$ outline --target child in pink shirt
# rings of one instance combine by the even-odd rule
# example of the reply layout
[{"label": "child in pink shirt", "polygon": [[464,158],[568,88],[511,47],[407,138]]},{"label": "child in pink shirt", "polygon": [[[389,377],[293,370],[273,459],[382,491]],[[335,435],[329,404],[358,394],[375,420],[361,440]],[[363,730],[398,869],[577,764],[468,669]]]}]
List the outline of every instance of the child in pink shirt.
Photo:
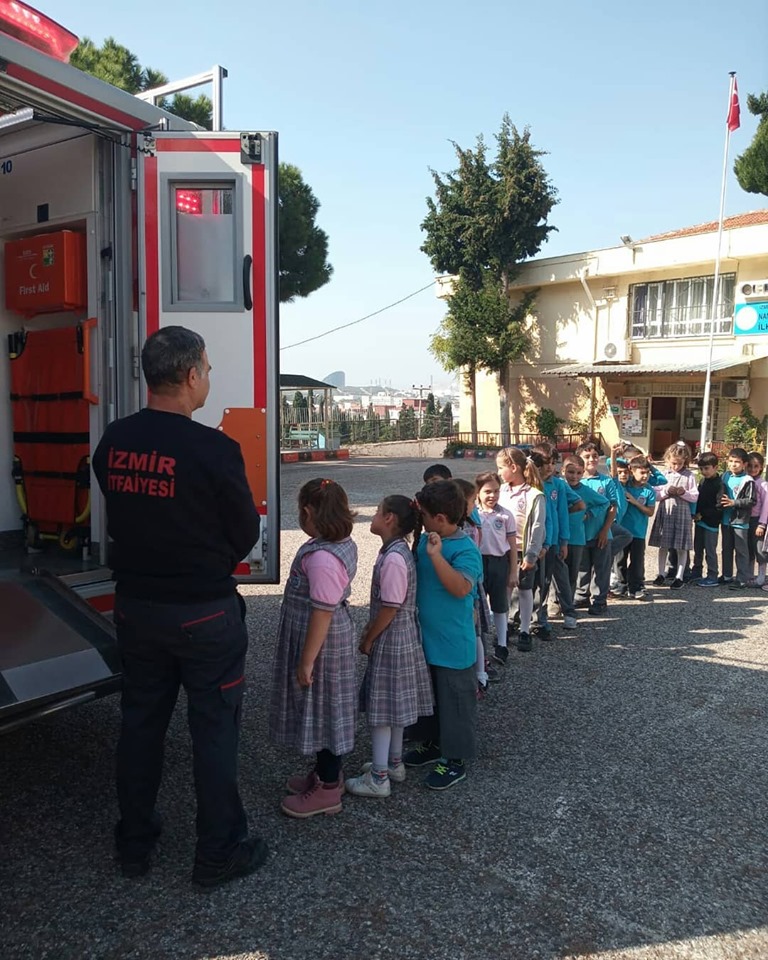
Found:
[{"label": "child in pink shirt", "polygon": [[316,479],[304,484],[299,493],[299,525],[310,538],[296,553],[285,588],[278,630],[278,640],[273,669],[269,725],[270,737],[274,742],[292,747],[302,754],[316,754],[314,770],[289,778],[287,785],[289,795],[282,801],[281,810],[296,819],[339,812],[344,786],[341,770],[341,756],[353,750],[357,700],[355,668],[355,632],[347,604],[357,564],[357,548],[351,538],[354,517],[343,488],[331,479]]},{"label": "child in pink shirt", "polygon": [[406,771],[402,758],[404,728],[433,713],[433,701],[431,681],[423,650],[416,608],[416,564],[406,539],[415,529],[420,519],[418,504],[403,495],[391,495],[380,502],[369,531],[382,539],[382,546],[374,567],[371,589],[369,620],[363,632],[359,648],[369,659],[360,695],[360,707],[366,714],[372,740],[372,762],[365,764],[360,776],[347,780],[345,790],[353,795],[367,797],[389,797],[392,783],[405,781]]},{"label": "child in pink shirt", "polygon": [[503,648],[507,647],[508,618],[510,591],[518,585],[516,523],[513,513],[498,504],[502,479],[495,472],[484,472],[476,477],[479,516],[482,524],[482,537],[480,547],[483,563],[483,585],[488,596],[496,630],[496,644]]}]

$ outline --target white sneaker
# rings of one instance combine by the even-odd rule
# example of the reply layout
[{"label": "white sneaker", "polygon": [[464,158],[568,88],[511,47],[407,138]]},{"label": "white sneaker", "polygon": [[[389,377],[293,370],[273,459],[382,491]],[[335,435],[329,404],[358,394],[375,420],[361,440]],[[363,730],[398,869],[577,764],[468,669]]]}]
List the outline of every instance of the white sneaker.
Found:
[{"label": "white sneaker", "polygon": [[348,793],[359,796],[376,797],[386,798],[390,796],[391,790],[389,778],[385,779],[381,784],[375,781],[369,769],[360,776],[347,780],[345,785]]},{"label": "white sneaker", "polygon": [[[395,782],[404,782],[406,779],[406,769],[405,764],[401,762],[396,768],[388,767],[388,772],[389,780]],[[372,769],[372,762],[366,762],[361,769],[362,773],[367,773]]]},{"label": "white sneaker", "polygon": [[569,630],[573,630],[578,628],[578,622],[575,616],[565,616],[563,621],[563,625],[564,629]]}]

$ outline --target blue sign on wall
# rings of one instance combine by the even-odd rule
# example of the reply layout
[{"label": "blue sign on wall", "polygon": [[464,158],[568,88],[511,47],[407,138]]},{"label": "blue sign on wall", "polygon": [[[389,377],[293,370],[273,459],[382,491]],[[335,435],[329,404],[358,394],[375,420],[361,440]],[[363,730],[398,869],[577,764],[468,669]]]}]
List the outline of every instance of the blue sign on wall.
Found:
[{"label": "blue sign on wall", "polygon": [[734,334],[752,336],[764,334],[768,334],[768,301],[736,304],[735,308],[734,329]]}]

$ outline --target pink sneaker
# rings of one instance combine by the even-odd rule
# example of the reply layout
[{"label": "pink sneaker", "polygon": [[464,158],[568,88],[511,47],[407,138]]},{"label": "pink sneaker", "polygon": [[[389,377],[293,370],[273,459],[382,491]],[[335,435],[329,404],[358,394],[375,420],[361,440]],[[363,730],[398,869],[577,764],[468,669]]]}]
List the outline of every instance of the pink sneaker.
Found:
[{"label": "pink sneaker", "polygon": [[[290,776],[286,782],[286,788],[289,794],[295,795],[302,794],[310,790],[314,783],[315,779],[315,772],[313,768],[305,774],[297,774]],[[344,776],[343,771],[340,774],[340,781],[343,788],[344,785]]]},{"label": "pink sneaker", "polygon": [[281,805],[281,810],[287,815],[295,818],[304,819],[320,814],[335,814],[341,812],[342,808],[341,800],[344,789],[344,785],[341,777],[334,785],[324,785],[313,771],[311,785],[303,793],[289,796],[284,799]]}]

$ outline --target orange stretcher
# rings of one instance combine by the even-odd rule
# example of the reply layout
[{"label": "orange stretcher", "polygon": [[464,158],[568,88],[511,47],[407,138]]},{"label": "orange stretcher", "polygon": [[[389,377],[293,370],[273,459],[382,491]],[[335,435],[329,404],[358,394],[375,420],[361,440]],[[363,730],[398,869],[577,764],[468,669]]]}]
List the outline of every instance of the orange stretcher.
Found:
[{"label": "orange stretcher", "polygon": [[41,540],[56,540],[62,548],[70,550],[89,542],[90,527],[90,405],[97,402],[90,385],[90,337],[97,320],[91,319],[70,327],[13,333],[9,337],[14,454],[13,473],[28,546],[37,546]]}]

